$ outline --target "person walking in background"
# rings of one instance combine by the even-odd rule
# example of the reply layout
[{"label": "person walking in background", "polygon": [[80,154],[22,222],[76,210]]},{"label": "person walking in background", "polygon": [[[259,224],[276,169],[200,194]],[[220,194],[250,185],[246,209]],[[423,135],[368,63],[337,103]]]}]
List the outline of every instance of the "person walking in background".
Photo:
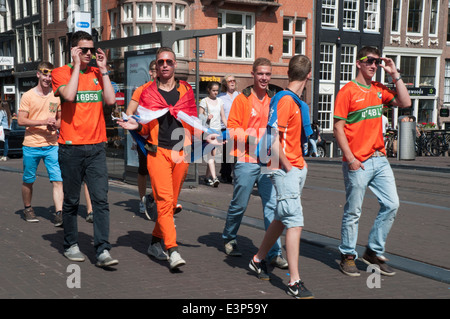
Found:
[{"label": "person walking in background", "polygon": [[[370,188],[377,198],[380,204],[380,208],[369,235],[367,246],[362,259],[368,264],[374,264],[379,267],[381,274],[392,276],[396,272],[386,263],[387,259],[383,255],[388,234],[392,226],[398,210],[399,202],[394,176],[386,155],[382,131],[382,105],[405,107],[411,107],[411,100],[406,87],[392,59],[380,57],[380,50],[370,47],[363,47],[357,54],[356,66],[358,70],[357,78],[345,85],[337,94],[334,113],[334,134],[343,153],[343,171],[346,196],[341,231],[341,243],[339,247],[341,254],[340,268],[343,273],[350,276],[360,276],[354,260],[358,257],[356,250],[358,231],[358,224],[362,209],[362,205],[366,189]],[[384,71],[392,77],[396,86],[396,91],[390,90],[379,82],[372,81],[379,66],[383,67]]]},{"label": "person walking in background", "polygon": [[[272,146],[272,155],[271,163],[277,166],[270,176],[276,189],[277,207],[274,219],[268,228],[258,252],[251,260],[249,266],[251,270],[255,272],[260,279],[266,280],[271,279],[265,266],[262,262],[270,249],[286,227],[286,252],[290,279],[288,285],[287,294],[299,299],[308,299],[313,298],[313,294],[307,289],[300,277],[298,264],[299,260],[300,240],[301,234],[304,224],[303,212],[301,202],[301,196],[307,174],[307,165],[303,157],[302,140],[307,141],[307,137],[312,133],[309,118],[309,107],[299,99],[307,82],[311,77],[311,62],[309,58],[303,55],[297,55],[290,59],[288,70],[289,83],[285,91],[278,92],[272,99],[270,106],[272,115],[277,117],[277,125],[273,127],[268,125],[267,130],[274,130],[275,141]],[[269,119],[269,124],[274,122]]]},{"label": "person walking in background", "polygon": [[10,133],[11,126],[12,120],[11,114],[8,102],[4,101],[0,103],[0,124],[3,128],[4,133],[3,152],[2,156],[0,159],[2,161],[7,161],[8,157],[9,145],[8,140]]},{"label": "person walking in background", "polygon": [[[103,104],[114,105],[115,101],[115,93],[109,77],[106,56],[102,49],[95,49],[93,38],[88,32],[78,31],[73,34],[71,40],[71,50],[72,62],[52,71],[53,90],[56,96],[60,96],[62,101],[61,110],[61,125],[59,139],[59,160],[63,181],[64,198],[63,211],[64,241],[64,254],[69,260],[80,262],[86,260],[78,246],[78,231],[77,216],[81,189],[83,181],[87,184],[93,208],[94,244],[97,259],[96,266],[101,267],[107,267],[119,264],[118,260],[111,257],[110,253],[111,245],[109,241],[110,214],[108,200],[108,175],[106,161],[106,154],[104,145],[107,140]],[[94,54],[96,57],[97,67],[88,66]]]},{"label": "person walking in background", "polygon": [[317,157],[317,143],[321,142],[320,131],[319,123],[316,121],[314,121],[312,127],[313,133],[309,138],[309,142],[311,143],[312,149],[310,152],[310,156],[315,157]]},{"label": "person walking in background", "polygon": [[[218,82],[210,81],[207,86],[208,96],[204,98],[200,101],[199,110],[199,118],[204,119],[204,124],[208,127],[218,132],[221,132],[221,123],[226,123],[226,118],[224,113],[223,102],[222,100],[217,98],[219,92],[219,88],[220,84]],[[206,155],[207,161],[207,168],[205,176],[205,183],[210,186],[218,187],[220,182],[216,175],[215,160],[216,152],[216,148],[213,148],[210,153]]]},{"label": "person walking in background", "polygon": [[53,198],[55,209],[54,226],[61,226],[63,222],[62,216],[63,196],[63,189],[62,178],[60,168],[58,161],[58,130],[60,126],[61,116],[60,101],[59,97],[55,97],[52,88],[52,72],[54,65],[48,62],[40,62],[37,67],[37,75],[38,82],[37,86],[24,93],[20,101],[18,116],[18,124],[25,127],[25,134],[23,144],[23,172],[22,195],[24,210],[23,212],[25,220],[29,222],[39,222],[31,205],[33,190],[33,185],[36,179],[36,172],[41,159],[43,161],[48,173],[49,179],[53,186]]},{"label": "person walking in background", "polygon": [[[137,180],[138,186],[138,190],[140,201],[139,209],[140,213],[144,214],[150,220],[155,219],[156,213],[156,206],[154,203],[154,198],[151,192],[148,197],[146,196],[147,184],[148,171],[147,166],[147,157],[138,145],[137,149],[139,165],[138,168],[138,176]],[[149,65],[149,69],[150,81],[137,88],[134,92],[129,103],[126,111],[126,115],[129,116],[136,114],[137,108],[139,104],[139,100],[142,93],[156,78],[156,60],[152,60]],[[151,212],[148,211],[148,207],[150,208]]]},{"label": "person walking in background", "polygon": [[[232,75],[227,75],[222,79],[221,88],[221,92],[217,97],[223,101],[224,112],[226,120],[228,120],[229,113],[234,99],[241,93],[237,89],[237,85],[235,77]],[[228,150],[232,150],[233,148],[231,139],[223,148],[222,156],[222,160],[220,172],[222,182],[228,183],[232,183],[232,174],[234,163],[234,157],[230,155]],[[221,126],[221,132],[226,131],[227,127],[227,123],[222,121]]]},{"label": "person walking in background", "polygon": [[[258,141],[264,133],[267,125],[270,99],[275,94],[268,89],[273,67],[269,59],[259,58],[254,61],[252,71],[253,85],[244,89],[234,100],[227,122],[231,139],[237,144],[233,154],[238,158],[234,168],[233,196],[228,209],[226,220],[222,235],[225,253],[231,256],[241,256],[236,239],[239,228],[255,184],[256,182],[261,199],[263,208],[264,224],[266,229],[273,220],[276,207],[276,194],[275,189],[268,175],[261,172],[261,167],[254,152]],[[279,238],[267,254],[272,265],[281,268],[287,268],[287,261],[282,257],[281,242]]]}]

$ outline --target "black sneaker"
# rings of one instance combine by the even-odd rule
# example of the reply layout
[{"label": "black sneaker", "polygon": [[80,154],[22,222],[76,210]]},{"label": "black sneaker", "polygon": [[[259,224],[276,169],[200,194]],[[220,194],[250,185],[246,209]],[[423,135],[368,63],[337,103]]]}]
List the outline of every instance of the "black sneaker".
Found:
[{"label": "black sneaker", "polygon": [[362,259],[365,263],[369,265],[373,264],[379,267],[380,273],[387,276],[392,276],[396,274],[396,272],[388,265],[385,263],[389,260],[386,257],[382,256],[377,256],[375,252],[368,248],[366,248],[366,250],[362,258]]},{"label": "black sneaker", "polygon": [[270,277],[268,273],[267,274],[267,269],[266,265],[265,260],[263,260],[260,262],[255,262],[252,258],[249,264],[249,268],[256,273],[257,277],[262,280],[270,280]]},{"label": "black sneaker", "polygon": [[297,299],[310,299],[314,298],[314,295],[305,287],[303,282],[299,280],[292,285],[288,285],[288,288],[286,292],[287,294],[296,298]]}]

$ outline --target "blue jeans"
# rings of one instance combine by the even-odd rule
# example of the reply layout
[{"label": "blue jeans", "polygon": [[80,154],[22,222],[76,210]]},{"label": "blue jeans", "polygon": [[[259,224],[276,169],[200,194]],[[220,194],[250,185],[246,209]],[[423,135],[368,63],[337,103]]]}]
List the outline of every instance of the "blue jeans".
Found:
[{"label": "blue jeans", "polygon": [[[259,164],[237,162],[234,167],[234,184],[233,197],[230,203],[227,215],[225,226],[223,232],[222,237],[225,242],[235,239],[250,198],[255,182],[257,182],[258,189],[262,202],[265,228],[266,230],[274,218],[277,203],[275,189],[268,175],[266,174],[261,174],[261,168]],[[281,247],[281,241],[279,237],[277,241],[268,253],[268,260],[282,254]]]},{"label": "blue jeans", "polygon": [[102,253],[104,249],[110,250],[111,246],[109,242],[109,220],[110,216],[108,200],[108,176],[106,162],[106,154],[103,143],[88,145],[66,145],[60,144],[59,149],[59,160],[63,182],[64,199],[63,206],[64,248],[67,249],[73,245],[78,243],[78,233],[77,218],[81,187],[84,180],[87,185],[91,199],[93,211],[94,245],[97,253],[97,257]]},{"label": "blue jeans", "polygon": [[347,162],[343,162],[343,171],[346,194],[346,202],[342,221],[341,236],[341,244],[338,248],[342,254],[348,254],[357,255],[355,248],[357,243],[358,229],[358,225],[363,201],[367,187],[372,191],[377,198],[380,205],[380,209],[374,223],[369,235],[367,247],[380,256],[384,253],[386,240],[388,234],[392,226],[398,210],[399,202],[394,176],[389,163],[386,157],[372,157],[363,162],[365,169],[359,169],[355,171],[349,170]]},{"label": "blue jeans", "polygon": [[9,148],[9,140],[10,130],[6,129],[4,129],[4,141],[3,154],[2,156],[6,157],[8,156]]}]

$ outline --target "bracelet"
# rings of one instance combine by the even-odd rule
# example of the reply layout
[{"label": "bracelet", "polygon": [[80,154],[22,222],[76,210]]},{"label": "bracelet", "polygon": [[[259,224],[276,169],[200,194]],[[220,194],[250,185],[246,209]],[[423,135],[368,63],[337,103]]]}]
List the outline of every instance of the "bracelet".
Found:
[{"label": "bracelet", "polygon": [[350,163],[349,161],[348,165],[352,165],[356,160],[356,158],[354,158]]},{"label": "bracelet", "polygon": [[102,77],[103,76],[109,75],[109,72],[104,72],[106,73],[101,73]]},{"label": "bracelet", "polygon": [[398,76],[398,77],[394,79],[395,82],[393,83],[397,83],[400,79],[402,79],[401,75]]}]

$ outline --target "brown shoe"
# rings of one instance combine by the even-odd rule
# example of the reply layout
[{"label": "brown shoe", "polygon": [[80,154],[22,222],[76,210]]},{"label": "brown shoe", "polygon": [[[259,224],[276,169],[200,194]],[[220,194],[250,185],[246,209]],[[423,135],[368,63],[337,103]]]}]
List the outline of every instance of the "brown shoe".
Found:
[{"label": "brown shoe", "polygon": [[389,260],[386,257],[382,256],[376,256],[375,252],[368,248],[366,248],[366,250],[362,258],[362,259],[365,263],[369,265],[373,264],[378,266],[380,270],[380,273],[387,276],[392,276],[396,274],[396,272],[388,265],[385,263]]},{"label": "brown shoe", "polygon": [[340,270],[345,274],[353,277],[360,276],[360,273],[356,266],[355,261],[355,255],[345,254],[341,254],[341,257]]},{"label": "brown shoe", "polygon": [[30,207],[23,210],[23,211],[25,219],[27,222],[36,223],[34,222],[39,222],[39,219],[36,218],[34,211],[32,207]]}]

